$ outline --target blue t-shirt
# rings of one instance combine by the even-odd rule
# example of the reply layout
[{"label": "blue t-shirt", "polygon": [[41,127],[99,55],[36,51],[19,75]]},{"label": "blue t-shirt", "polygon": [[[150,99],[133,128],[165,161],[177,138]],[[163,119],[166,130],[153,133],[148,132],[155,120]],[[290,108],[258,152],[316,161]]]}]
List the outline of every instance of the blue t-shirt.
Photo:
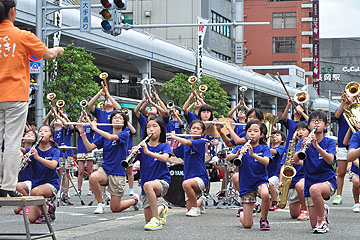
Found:
[{"label": "blue t-shirt", "polygon": [[187,122],[189,127],[190,127],[190,126],[192,122],[193,121],[198,119],[198,115],[195,113],[188,111],[188,113],[189,114],[185,115],[185,118]]},{"label": "blue t-shirt", "polygon": [[[327,163],[315,148],[314,148],[312,143],[306,152],[306,157],[304,161],[304,174],[305,178],[304,195],[306,197],[310,197],[309,188],[314,184],[329,181],[336,190],[337,187],[336,174],[332,165]],[[330,154],[334,154],[334,161],[336,158],[336,144],[335,140],[325,137],[317,144],[325,151]],[[301,144],[303,140],[302,138],[296,146],[296,153],[301,149]]]},{"label": "blue t-shirt", "polygon": [[[87,138],[90,143],[92,143],[94,138],[94,132],[91,128],[90,126],[84,126],[84,130]],[[77,153],[88,153],[92,151],[88,151],[85,146],[81,137],[79,137],[78,140]]]},{"label": "blue t-shirt", "polygon": [[117,135],[120,140],[109,140],[100,135],[100,137],[94,140],[93,144],[94,143],[97,147],[99,149],[103,148],[103,159],[104,161],[101,166],[107,174],[112,175],[126,176],[126,169],[120,166],[121,161],[126,159],[127,153],[127,148],[129,136],[128,132],[123,131]]},{"label": "blue t-shirt", "polygon": [[[65,136],[64,141],[65,145],[68,146],[72,146],[71,141],[71,139],[72,135],[74,131],[73,129],[72,131],[70,127],[67,127]],[[65,157],[74,156],[74,153],[72,149],[70,149],[65,151]]]},{"label": "blue t-shirt", "polygon": [[177,148],[172,150],[177,157],[184,159],[184,180],[191,179],[191,178],[200,177],[203,181],[206,187],[207,186],[209,179],[205,164],[205,146],[206,142],[202,139],[195,140],[191,140],[192,146],[181,145]]},{"label": "blue t-shirt", "polygon": [[[49,183],[54,186],[57,190],[59,190],[60,180],[55,167],[55,169],[51,169],[47,167],[38,161],[33,158],[33,156],[31,157],[32,165],[32,188],[48,183]],[[40,157],[44,158],[44,159],[52,161],[53,160],[57,161],[59,165],[59,159],[61,152],[61,151],[57,149],[52,147],[46,151],[42,151],[38,148],[36,148],[37,151]]]},{"label": "blue t-shirt", "polygon": [[[108,112],[104,111],[96,107],[95,108],[94,112],[90,112],[96,117],[97,121],[97,123],[110,123],[110,117],[113,112],[117,111],[118,110],[114,110],[110,112]],[[105,131],[109,133],[112,133],[113,129],[112,130],[112,126],[98,126],[98,129]],[[100,134],[96,133],[95,134],[94,140],[95,139],[101,136]]]},{"label": "blue t-shirt", "polygon": [[[290,141],[293,137],[293,135],[295,131],[296,125],[302,122],[307,123],[307,121],[296,121],[289,119],[286,120],[288,121],[283,121],[283,125],[288,129],[287,139],[286,140],[285,149],[288,149]],[[286,159],[287,153],[286,151],[282,159],[281,164],[284,164]]]},{"label": "blue t-shirt", "polygon": [[[28,180],[31,181],[32,177],[32,161],[29,161],[27,162],[28,166],[21,171],[20,172],[18,178],[18,182],[23,182]],[[28,151],[29,153],[30,148],[25,148],[27,154]]]},{"label": "blue t-shirt", "polygon": [[137,119],[140,125],[141,131],[141,133],[142,139],[144,135],[146,130],[146,125],[147,119],[144,115],[140,113],[139,117],[137,117]]},{"label": "blue t-shirt", "polygon": [[[139,153],[136,157],[136,159],[140,160],[140,169],[141,181],[142,195],[146,194],[144,193],[143,187],[144,183],[158,179],[159,180],[163,180],[170,184],[171,179],[169,169],[166,163],[153,158],[149,156],[144,153],[143,148],[141,148]],[[161,143],[154,147],[147,144],[147,148],[148,146],[149,151],[156,153],[163,154],[167,153],[170,157],[172,154],[170,146],[168,143]]]},{"label": "blue t-shirt", "polygon": [[267,166],[268,176],[269,178],[273,176],[275,176],[279,177],[280,173],[281,164],[280,166],[281,157],[282,157],[285,150],[285,148],[283,145],[279,145],[279,146],[274,148],[277,152],[277,154],[272,156],[272,158]]},{"label": "blue t-shirt", "polygon": [[[239,168],[239,189],[240,197],[248,192],[256,189],[260,185],[268,182],[268,175],[266,166],[262,164],[249,155],[248,150],[242,159],[242,164]],[[264,157],[269,157],[271,162],[272,155],[270,149],[267,145],[262,145],[260,144],[253,148],[253,152],[259,156]],[[232,154],[236,154],[238,150],[242,148],[245,145],[238,145],[233,149]]]},{"label": "blue t-shirt", "polygon": [[[129,127],[127,127],[123,130],[127,132],[128,132],[129,136],[127,147],[127,150],[130,150],[132,149],[133,145],[133,134],[131,132]],[[128,156],[130,154],[128,153],[130,152],[126,151],[127,153]]]},{"label": "blue t-shirt", "polygon": [[[337,144],[338,142],[338,147],[346,147],[343,143],[344,138],[349,128],[349,127],[343,115],[344,111],[344,109],[341,114],[340,118],[336,119],[337,120],[338,130],[338,139]],[[337,109],[335,112],[336,113]]]},{"label": "blue t-shirt", "polygon": [[175,131],[176,134],[181,134],[182,132],[182,127],[181,127],[179,122],[177,120],[173,121],[175,120],[169,120],[168,124],[167,125],[166,132],[169,133],[173,131]]},{"label": "blue t-shirt", "polygon": [[[244,125],[236,125],[235,129],[234,127],[234,131],[239,137],[241,133],[242,136],[245,136],[245,128],[247,123],[245,121]],[[233,121],[234,119],[235,123],[241,123],[234,118]]]},{"label": "blue t-shirt", "polygon": [[[65,144],[65,128],[63,127],[59,130],[54,130],[55,132],[54,141],[58,144],[56,145],[61,146]],[[63,153],[64,152],[60,151],[60,157],[63,157]]]},{"label": "blue t-shirt", "polygon": [[[358,149],[360,146],[360,133],[358,130],[357,132],[353,134],[350,140],[349,150],[352,149]],[[358,176],[359,174],[359,170],[354,164],[353,162],[352,165],[352,169],[354,166],[354,170],[356,171],[350,170],[356,173]],[[360,162],[360,157],[358,158],[359,160]]]}]

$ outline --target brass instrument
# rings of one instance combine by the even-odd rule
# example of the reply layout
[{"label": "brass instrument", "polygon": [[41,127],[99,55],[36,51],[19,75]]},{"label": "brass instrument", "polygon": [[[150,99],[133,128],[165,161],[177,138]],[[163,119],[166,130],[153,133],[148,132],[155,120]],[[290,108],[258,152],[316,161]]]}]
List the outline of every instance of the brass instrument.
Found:
[{"label": "brass instrument", "polygon": [[23,157],[21,161],[19,169],[19,173],[23,170],[26,164],[29,160],[32,155],[31,150],[37,148],[41,141],[43,137],[41,135],[31,148]]},{"label": "brass instrument", "polygon": [[234,165],[238,167],[240,167],[242,164],[242,159],[244,155],[245,155],[248,150],[248,149],[247,145],[251,143],[252,139],[251,137],[244,146],[246,148],[242,150],[241,149],[239,156],[233,160]]},{"label": "brass instrument", "polygon": [[241,91],[241,96],[242,100],[246,101],[245,100],[245,92],[246,92],[248,88],[245,86],[241,86],[240,88],[239,86],[240,93]]},{"label": "brass instrument", "polygon": [[141,80],[140,83],[141,85],[142,83],[143,89],[142,87],[143,91],[143,94],[144,96],[147,100],[147,105],[149,105],[150,94],[149,89],[150,79],[146,78],[145,78]]},{"label": "brass instrument", "polygon": [[59,108],[63,108],[65,105],[65,101],[63,100],[59,100],[56,102],[56,106]]},{"label": "brass instrument", "polygon": [[310,147],[312,140],[310,136],[311,135],[315,133],[318,128],[316,125],[313,130],[310,133],[306,140],[304,140],[304,144],[300,151],[298,153],[298,158],[301,160],[305,160],[306,158],[306,152],[309,147]]},{"label": "brass instrument", "polygon": [[277,72],[277,76],[281,83],[284,89],[287,94],[289,99],[291,100],[293,107],[294,110],[296,110],[296,106],[294,102],[293,102],[291,97],[281,77],[279,73],[280,72]]},{"label": "brass instrument", "polygon": [[51,101],[53,109],[54,108],[55,110],[56,105],[54,101],[55,97],[56,99],[56,94],[54,93],[50,93],[48,94],[47,95],[47,99]]},{"label": "brass instrument", "polygon": [[106,90],[109,90],[107,83],[108,73],[106,72],[102,72],[101,74],[100,72],[99,78],[103,79],[102,80],[101,85],[105,95],[105,100],[106,98]]},{"label": "brass instrument", "polygon": [[353,82],[349,82],[345,87],[345,91],[348,95],[353,96],[359,103],[359,95],[358,97],[360,90],[359,92],[360,84],[358,82],[352,81]]},{"label": "brass instrument", "polygon": [[296,169],[290,164],[290,160],[293,158],[295,151],[297,132],[296,130],[293,136],[293,137],[290,141],[285,163],[281,169],[280,174],[282,177],[282,179],[279,185],[279,192],[278,199],[279,199],[278,203],[278,207],[282,209],[286,207],[290,187],[292,179],[296,174]]},{"label": "brass instrument", "polygon": [[140,144],[144,142],[145,142],[151,138],[152,134],[149,134],[146,138],[141,141],[135,148],[135,149],[131,151],[131,152],[127,157],[126,159],[121,161],[121,166],[124,168],[130,167],[128,166],[133,162],[133,158],[134,158],[141,148]]},{"label": "brass instrument", "polygon": [[267,130],[267,134],[266,136],[267,142],[266,140],[267,146],[271,147],[270,146],[271,140],[271,136],[274,124],[278,122],[279,121],[279,117],[271,114],[272,113],[266,113],[264,116],[264,125],[265,125]]},{"label": "brass instrument", "polygon": [[307,102],[309,99],[310,98],[308,93],[305,91],[300,91],[296,93],[295,93],[294,97],[294,101],[299,104],[303,104]]},{"label": "brass instrument", "polygon": [[174,101],[170,100],[169,100],[167,104],[167,108],[170,109],[171,109],[175,106]]},{"label": "brass instrument", "polygon": [[125,108],[121,110],[121,111],[127,115],[129,114],[129,109]]},{"label": "brass instrument", "polygon": [[195,95],[196,102],[197,100],[197,96],[198,94],[197,89],[195,84],[197,81],[197,77],[195,76],[191,76],[188,78],[188,82],[192,84],[192,88],[191,92],[192,90],[194,97]]},{"label": "brass instrument", "polygon": [[80,103],[79,103],[83,110],[86,110],[84,109],[88,106],[88,102],[85,100],[81,100]]},{"label": "brass instrument", "polygon": [[209,88],[205,85],[200,85],[199,88],[200,93],[201,91],[202,98],[204,98],[204,95],[205,93],[208,89]]},{"label": "brass instrument", "polygon": [[97,106],[99,109],[104,110],[104,102],[102,101],[98,103]]},{"label": "brass instrument", "polygon": [[352,104],[346,108],[344,110],[343,114],[344,118],[348,124],[349,126],[349,127],[353,133],[356,133],[356,124],[357,126],[360,122],[360,103],[354,103]]}]

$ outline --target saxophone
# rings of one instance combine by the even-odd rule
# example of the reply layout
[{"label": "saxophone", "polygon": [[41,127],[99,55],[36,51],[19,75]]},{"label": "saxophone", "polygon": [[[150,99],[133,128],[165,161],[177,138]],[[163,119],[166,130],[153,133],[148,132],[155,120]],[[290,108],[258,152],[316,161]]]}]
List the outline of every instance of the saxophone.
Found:
[{"label": "saxophone", "polygon": [[290,142],[286,159],[285,163],[281,170],[280,174],[282,175],[282,180],[279,187],[278,207],[282,209],[286,207],[289,190],[292,179],[296,174],[296,170],[290,163],[291,158],[293,158],[295,150],[297,132],[296,130],[293,136],[293,137],[290,141]]}]

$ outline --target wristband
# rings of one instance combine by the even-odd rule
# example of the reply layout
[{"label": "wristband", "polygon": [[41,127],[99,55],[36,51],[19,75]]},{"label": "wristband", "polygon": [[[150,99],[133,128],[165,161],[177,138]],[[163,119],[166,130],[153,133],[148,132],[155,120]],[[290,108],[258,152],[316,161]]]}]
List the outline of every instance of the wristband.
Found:
[{"label": "wristband", "polygon": [[86,135],[84,134],[86,133],[81,133],[80,135],[81,137]]}]

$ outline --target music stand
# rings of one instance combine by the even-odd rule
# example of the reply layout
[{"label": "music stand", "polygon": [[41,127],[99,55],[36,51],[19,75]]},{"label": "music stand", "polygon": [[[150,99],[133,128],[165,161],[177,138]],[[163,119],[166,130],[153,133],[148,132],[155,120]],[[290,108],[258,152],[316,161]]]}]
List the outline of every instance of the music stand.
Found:
[{"label": "music stand", "polygon": [[[76,147],[75,147],[63,145],[57,148],[63,152],[63,162],[60,167],[61,170],[63,171],[61,176],[60,179],[60,190],[56,198],[57,207],[59,207],[61,200],[62,194],[65,193],[65,190],[69,190],[70,188],[74,188],[75,191],[80,200],[81,204],[81,205],[85,205],[84,201],[82,200],[80,195],[71,178],[69,174],[67,173],[66,168],[65,152],[68,150],[72,149],[76,149]],[[69,180],[69,183],[71,183],[71,187],[70,184],[68,188],[62,185],[65,179],[65,176],[67,176]],[[69,205],[74,205],[67,199],[66,203]]]}]

